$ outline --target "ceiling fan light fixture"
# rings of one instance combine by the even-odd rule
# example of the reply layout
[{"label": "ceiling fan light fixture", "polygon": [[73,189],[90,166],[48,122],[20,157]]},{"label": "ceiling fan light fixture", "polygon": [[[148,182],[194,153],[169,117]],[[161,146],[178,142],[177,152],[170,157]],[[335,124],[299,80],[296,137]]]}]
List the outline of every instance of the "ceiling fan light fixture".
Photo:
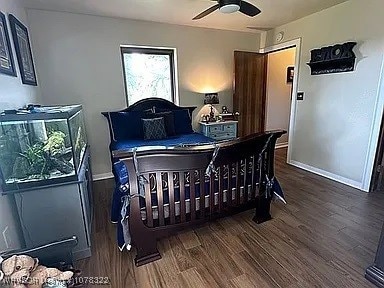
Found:
[{"label": "ceiling fan light fixture", "polygon": [[227,14],[236,12],[240,10],[240,6],[236,4],[230,4],[220,7],[220,11],[223,13],[227,13]]},{"label": "ceiling fan light fixture", "polygon": [[230,14],[228,13],[233,13],[238,11],[250,17],[253,17],[261,13],[261,12],[262,11],[252,4],[244,0],[213,0],[213,1],[218,3],[216,5],[212,6],[199,14],[192,19],[194,20],[198,20],[205,17],[214,12],[217,10],[220,10],[220,12]]},{"label": "ceiling fan light fixture", "polygon": [[219,4],[220,8],[219,8],[222,13],[227,13],[227,14],[236,12],[240,10],[241,6],[240,7],[241,1],[242,0],[218,0]]}]

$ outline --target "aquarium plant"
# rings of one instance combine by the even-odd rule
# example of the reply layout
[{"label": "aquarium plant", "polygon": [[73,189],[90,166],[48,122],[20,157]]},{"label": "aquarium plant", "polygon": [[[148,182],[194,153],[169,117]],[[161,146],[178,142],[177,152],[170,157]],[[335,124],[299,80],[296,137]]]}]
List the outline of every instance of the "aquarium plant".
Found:
[{"label": "aquarium plant", "polygon": [[65,139],[66,135],[60,131],[52,131],[45,142],[39,142],[27,147],[27,148],[24,152],[18,153],[18,157],[14,161],[12,177],[18,179],[48,179],[53,173],[57,173],[57,171],[64,174],[70,174],[74,168],[72,163],[67,160],[71,155],[71,148],[65,148]]}]

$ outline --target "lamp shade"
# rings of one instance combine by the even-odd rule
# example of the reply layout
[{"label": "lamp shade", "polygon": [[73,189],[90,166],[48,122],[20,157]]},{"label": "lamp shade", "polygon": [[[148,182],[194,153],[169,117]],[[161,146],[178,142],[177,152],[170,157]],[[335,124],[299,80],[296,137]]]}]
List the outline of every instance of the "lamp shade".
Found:
[{"label": "lamp shade", "polygon": [[219,104],[220,103],[219,100],[218,93],[209,93],[205,94],[204,102],[205,106],[207,104],[211,104],[211,105],[215,104]]}]

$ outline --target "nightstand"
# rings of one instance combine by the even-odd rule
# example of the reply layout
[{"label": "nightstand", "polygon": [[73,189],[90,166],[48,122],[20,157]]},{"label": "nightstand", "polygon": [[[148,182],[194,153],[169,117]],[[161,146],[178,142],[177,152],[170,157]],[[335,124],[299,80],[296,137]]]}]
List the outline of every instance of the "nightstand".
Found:
[{"label": "nightstand", "polygon": [[230,140],[236,138],[237,138],[237,129],[238,121],[225,121],[221,122],[212,122],[208,123],[204,122],[199,122],[200,126],[200,130],[202,134],[208,137],[212,138],[216,140]]}]

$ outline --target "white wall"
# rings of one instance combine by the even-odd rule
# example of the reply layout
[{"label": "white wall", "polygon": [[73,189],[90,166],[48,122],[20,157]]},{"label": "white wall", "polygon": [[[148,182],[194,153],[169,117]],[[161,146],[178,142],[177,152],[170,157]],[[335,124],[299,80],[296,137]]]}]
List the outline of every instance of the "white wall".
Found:
[{"label": "white wall", "polygon": [[[38,87],[31,86],[22,84],[21,79],[20,72],[17,63],[16,54],[14,53],[14,60],[17,72],[17,77],[12,77],[4,74],[0,74],[0,110],[8,109],[19,108],[23,106],[28,103],[35,103],[38,101],[39,89]],[[22,0],[0,0],[0,11],[5,14],[8,22],[8,14],[12,14],[16,16],[24,25],[28,26],[26,12],[22,4]],[[12,48],[13,53],[15,51],[14,48],[10,29],[8,29]]]},{"label": "white wall", "polygon": [[[282,129],[289,132],[290,109],[291,103],[291,95],[292,83],[287,83],[287,68],[295,66],[295,59],[296,47],[268,54],[267,83],[267,97],[266,120],[266,130]],[[276,144],[284,144],[288,143],[288,133],[279,138]]]},{"label": "white wall", "polygon": [[[14,52],[14,59],[18,77],[13,77],[2,74],[0,74],[0,110],[18,108],[25,106],[25,104],[38,102],[39,88],[22,84],[15,54]],[[7,196],[0,196],[0,251],[4,251],[10,249],[15,249],[20,248],[21,242],[20,229],[15,212],[15,207],[12,198]],[[21,0],[0,0],[0,11],[5,14],[8,20],[8,14],[13,14],[24,24],[28,26],[26,14]],[[6,243],[2,234],[6,227],[9,227],[6,233]],[[9,28],[12,51],[15,51],[13,45],[12,36]],[[8,245],[8,249],[6,246],[7,241]]]},{"label": "white wall", "polygon": [[259,47],[259,38],[257,34],[234,32],[197,28],[130,20],[36,10],[28,10],[28,16],[31,27],[32,40],[35,47],[37,68],[41,80],[42,98],[46,104],[58,104],[79,103],[84,105],[92,156],[93,174],[109,173],[110,169],[108,146],[109,141],[106,120],[100,115],[100,111],[109,111],[124,108],[126,104],[120,50],[120,45],[125,44],[171,47],[177,48],[180,105],[195,105],[201,108],[203,101],[203,92],[219,92],[221,104],[232,107],[233,50],[257,51]]},{"label": "white wall", "polygon": [[[305,100],[296,103],[296,120],[294,124],[292,144],[292,160],[298,165],[357,187],[367,190],[366,180],[369,180],[371,165],[366,166],[374,156],[369,151],[371,131],[379,129],[374,123],[375,106],[379,93],[379,84],[384,48],[384,31],[381,24],[383,19],[384,1],[380,0],[363,1],[359,0],[352,0],[277,28],[267,33],[265,43],[267,47],[275,44],[275,39],[278,32],[283,31],[285,36],[285,41],[302,37],[302,46],[300,60],[299,90],[305,91]],[[355,49],[357,56],[356,72],[314,76],[310,76],[310,70],[306,63],[310,61],[310,50],[328,45],[356,40],[358,44]]]}]

